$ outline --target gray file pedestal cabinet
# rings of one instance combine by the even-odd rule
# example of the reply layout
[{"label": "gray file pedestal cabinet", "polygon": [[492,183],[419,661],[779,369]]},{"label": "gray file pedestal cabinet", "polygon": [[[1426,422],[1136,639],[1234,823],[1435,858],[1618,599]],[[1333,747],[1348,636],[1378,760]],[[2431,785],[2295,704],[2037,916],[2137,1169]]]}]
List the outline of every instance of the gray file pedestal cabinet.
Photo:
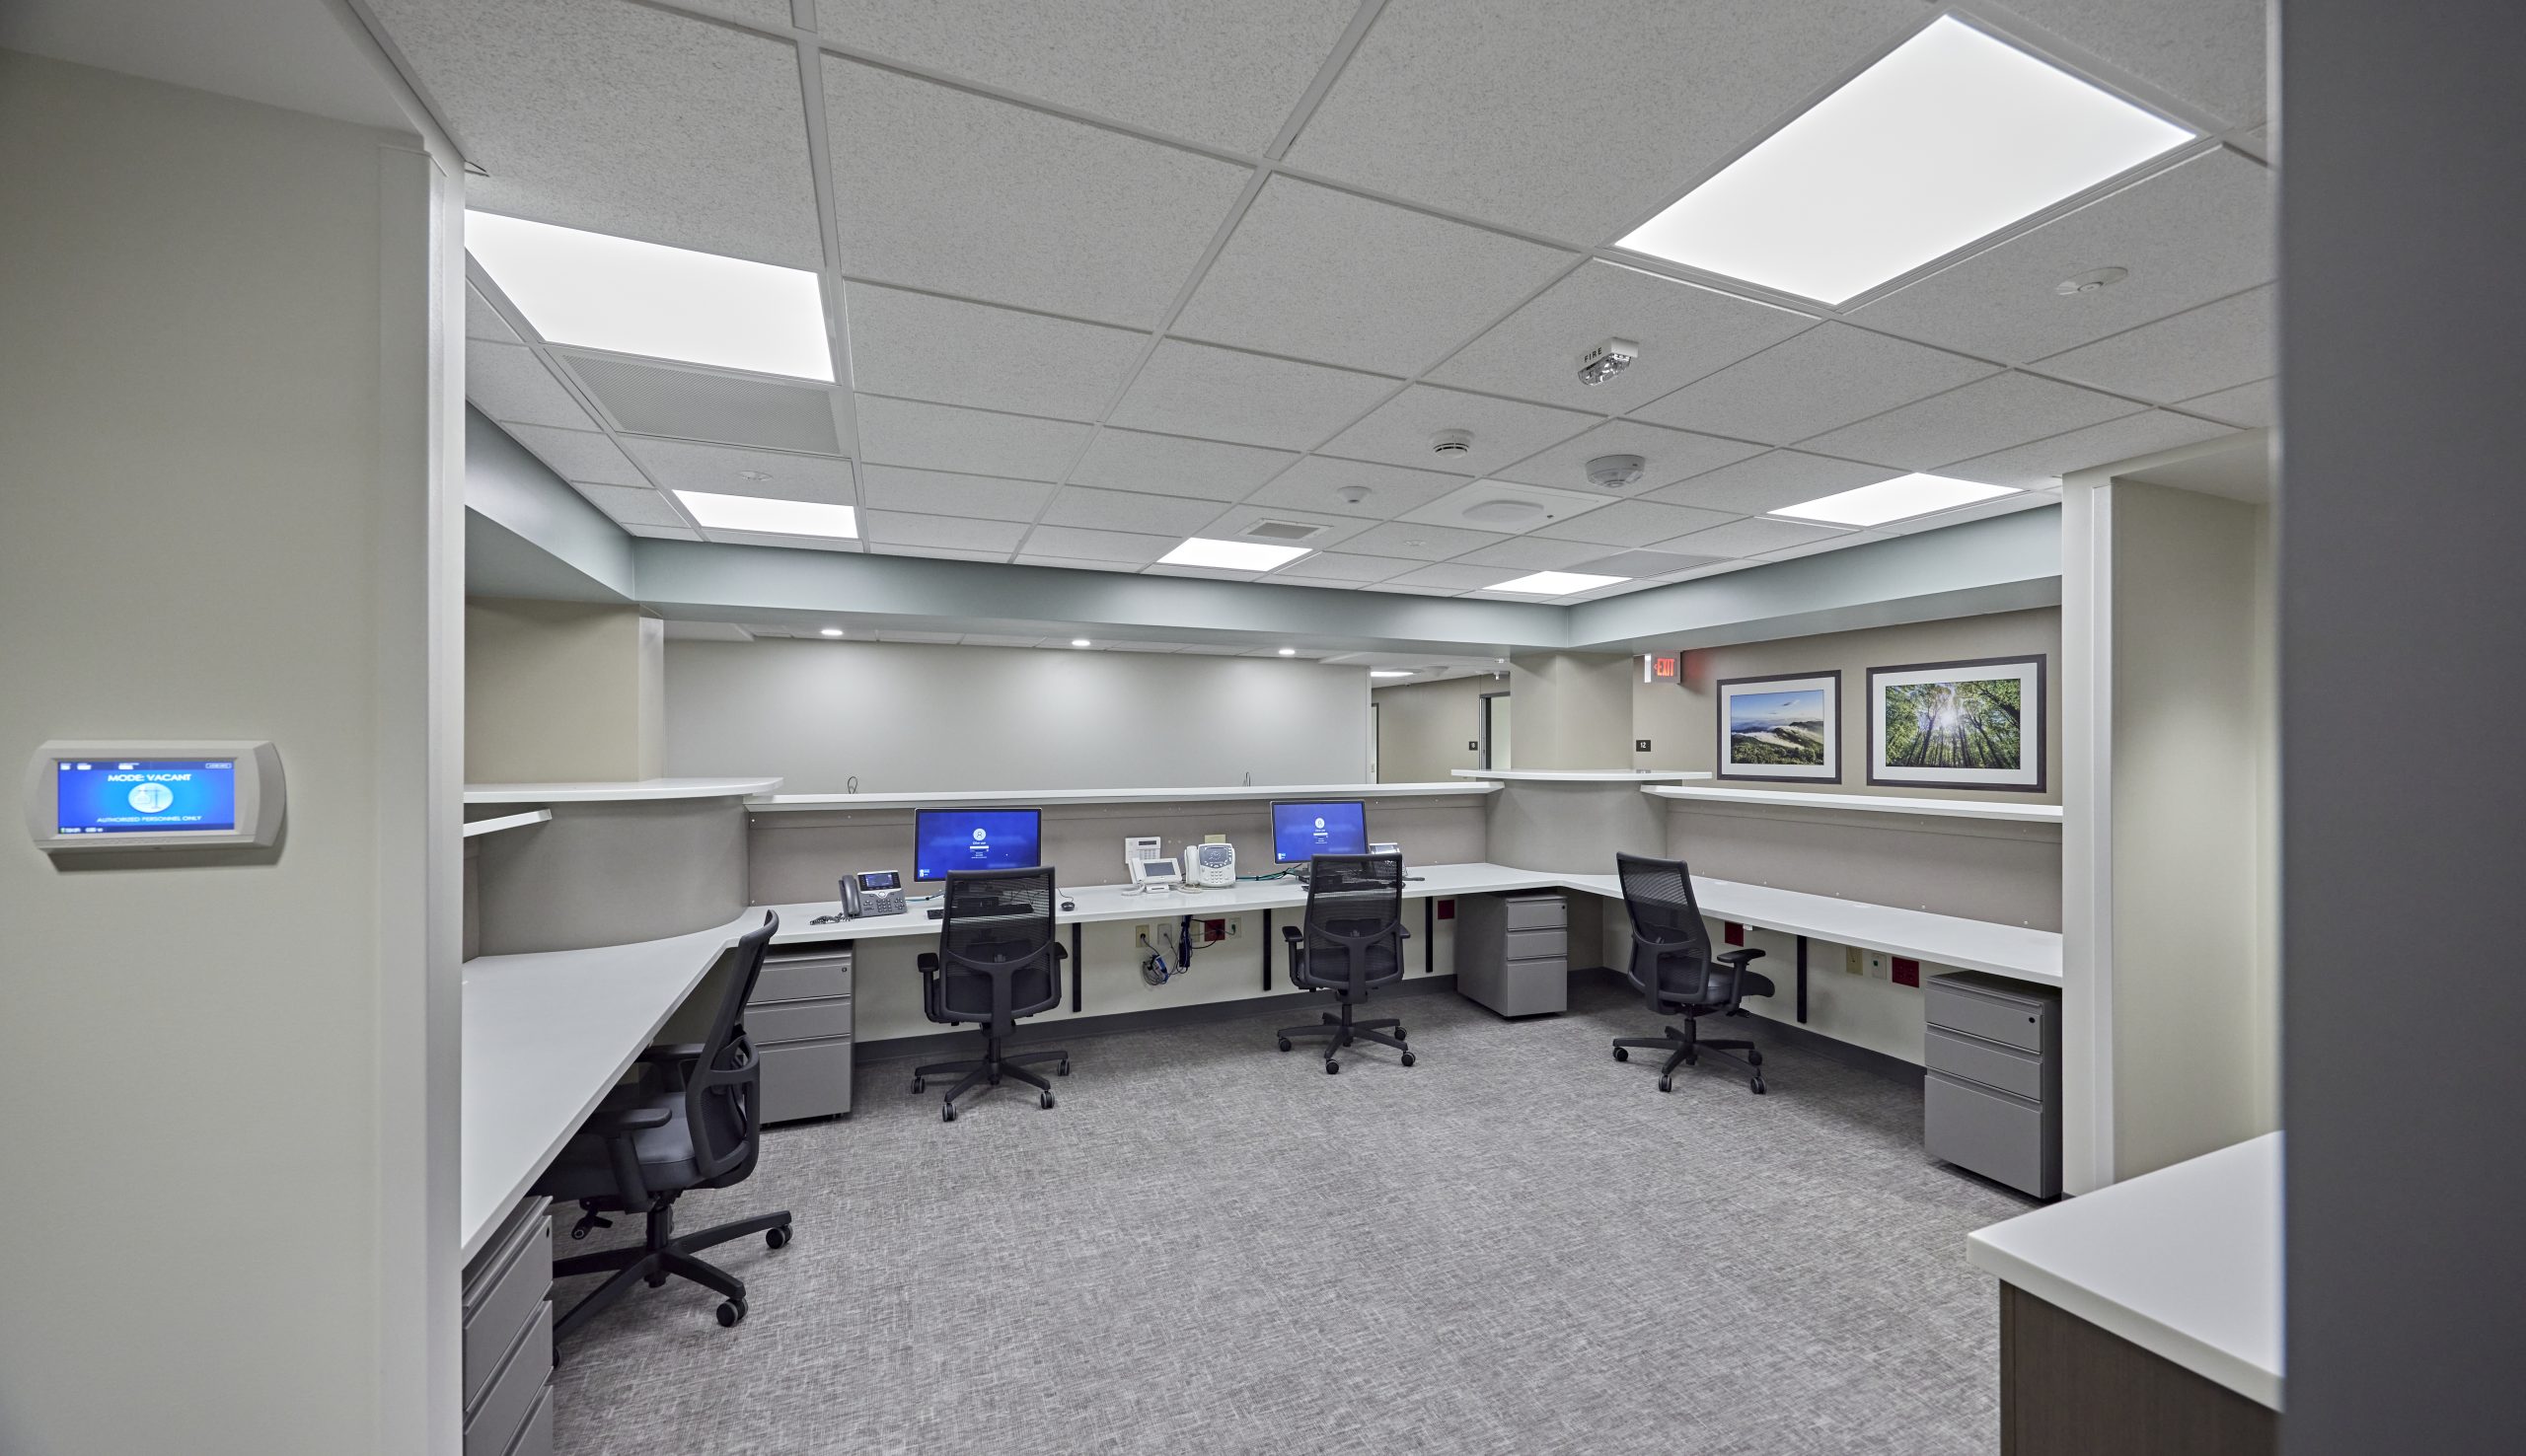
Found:
[{"label": "gray file pedestal cabinet", "polygon": [[2056,990],[1976,973],[1956,973],[1932,978],[1925,988],[1925,1146],[1931,1155],[2042,1199],[2060,1195],[2061,1129],[2059,995]]},{"label": "gray file pedestal cabinet", "polygon": [[1457,903],[1454,958],[1458,992],[1507,1017],[1563,1012],[1567,1007],[1569,934],[1565,900],[1559,893],[1462,897]]},{"label": "gray file pedestal cabinet", "polygon": [[554,1426],[552,1380],[554,1366],[550,1200],[538,1198],[523,1201],[464,1274],[462,1301],[463,1456],[552,1456]]},{"label": "gray file pedestal cabinet", "polygon": [[852,1103],[854,1043],[853,1014],[853,955],[850,945],[810,944],[769,949],[744,1015],[744,1024],[761,1062],[762,1119],[766,1124],[848,1114]]}]

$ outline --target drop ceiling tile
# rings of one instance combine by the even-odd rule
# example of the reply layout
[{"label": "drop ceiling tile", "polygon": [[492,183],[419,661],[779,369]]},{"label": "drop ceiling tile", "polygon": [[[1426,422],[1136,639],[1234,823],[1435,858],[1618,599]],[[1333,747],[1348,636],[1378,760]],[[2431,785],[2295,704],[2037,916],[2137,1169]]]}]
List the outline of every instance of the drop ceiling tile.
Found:
[{"label": "drop ceiling tile", "polygon": [[[1604,414],[1620,414],[1779,342],[1818,323],[1812,317],[1607,262],[1592,261],[1529,302],[1431,372],[1430,381]],[[1593,387],[1580,382],[1577,369],[1581,355],[1610,336],[1640,344],[1640,356],[1619,375]]]},{"label": "drop ceiling tile", "polygon": [[2230,434],[2228,427],[2165,410],[2148,410],[1940,468],[1940,475],[2025,489],[2054,486],[2064,474]]},{"label": "drop ceiling tile", "polygon": [[[1038,636],[1020,635],[965,634],[961,639],[962,645],[975,646],[1016,648],[1030,648],[1048,644],[1053,640]],[[1067,639],[1062,639],[1060,645],[1067,647]]]},{"label": "drop ceiling tile", "polygon": [[588,483],[646,487],[649,482],[609,436],[599,432],[558,429],[547,426],[514,424],[506,426],[507,432],[564,479],[576,483]]},{"label": "drop ceiling tile", "polygon": [[688,528],[690,523],[665,496],[653,489],[574,482],[574,488],[620,525],[665,528]]},{"label": "drop ceiling tile", "polygon": [[1025,542],[1024,551],[1027,556],[1048,556],[1071,560],[1115,563],[1149,564],[1178,545],[1180,539],[1173,536],[1150,535],[1069,527],[1037,526]]},{"label": "drop ceiling tile", "polygon": [[1305,450],[1366,412],[1394,388],[1394,381],[1366,374],[1169,339],[1162,341],[1108,419],[1114,425],[1260,446]]},{"label": "drop ceiling tile", "polygon": [[1843,549],[1876,542],[1894,539],[1890,533],[1862,530],[1847,533],[1839,537],[1821,539],[1761,553],[1761,558],[1768,561],[1779,561]]},{"label": "drop ceiling tile", "polygon": [[1356,0],[1241,0],[1235,5],[1187,6],[1160,0],[1041,0],[992,7],[989,16],[932,0],[819,0],[818,18],[824,34],[880,55],[1216,147],[1257,154],[1273,141],[1357,10]]},{"label": "drop ceiling tile", "polygon": [[1509,539],[1505,535],[1448,527],[1389,521],[1359,533],[1346,543],[1353,553],[1437,561]]},{"label": "drop ceiling tile", "polygon": [[1462,595],[1465,589],[1459,587],[1408,584],[1395,581],[1368,585],[1359,589],[1366,592],[1440,597],[1453,597]]},{"label": "drop ceiling tile", "polygon": [[1344,192],[1275,176],[1263,188],[1170,328],[1174,335],[1392,374],[1418,374],[1497,319],[1577,259],[1577,255]]},{"label": "drop ceiling tile", "polygon": [[[1488,473],[1570,437],[1597,423],[1597,415],[1426,385],[1413,385],[1322,447],[1327,454],[1414,469],[1448,471],[1468,476]],[[1465,452],[1441,455],[1433,450],[1433,436],[1444,430],[1466,430],[1473,437]]]},{"label": "drop ceiling tile", "polygon": [[1276,574],[1284,577],[1355,583],[1375,582],[1414,569],[1422,563],[1408,558],[1365,555],[1338,552],[1320,551],[1292,563]]},{"label": "drop ceiling tile", "polygon": [[1994,365],[1830,321],[1631,411],[1632,417],[1666,425],[1776,444],[1802,439],[1996,373]]},{"label": "drop ceiling tile", "polygon": [[[1376,523],[1356,517],[1308,511],[1249,501],[1232,506],[1220,513],[1193,534],[1210,539],[1259,542],[1264,544],[1321,549],[1350,539],[1372,528]],[[1251,534],[1256,527],[1268,522],[1318,527],[1314,535],[1294,539],[1283,536],[1257,537]]]},{"label": "drop ceiling tile", "polygon": [[1639,580],[1653,580],[1680,575],[1718,562],[1721,557],[1641,549],[1635,549],[1579,561],[1569,569],[1596,574],[1609,574]]},{"label": "drop ceiling tile", "polygon": [[1761,453],[1762,446],[1626,420],[1612,420],[1496,473],[1500,479],[1585,491],[1597,491],[1587,479],[1586,462],[1606,455],[1637,455],[1645,461],[1642,477],[1626,490],[1640,494]]},{"label": "drop ceiling tile", "polygon": [[1459,592],[1487,587],[1520,574],[1513,568],[1447,562],[1423,566],[1378,584],[1379,589],[1398,587],[1425,587]]},{"label": "drop ceiling tile", "polygon": [[1083,424],[862,395],[856,400],[863,455],[871,463],[1022,479],[1059,479],[1088,436],[1091,428]]},{"label": "drop ceiling tile", "polygon": [[[849,274],[1139,328],[1154,327],[1184,285],[1247,182],[1246,168],[908,76],[828,57],[824,74],[842,260]],[[953,7],[928,7],[976,35],[993,33],[1028,10],[1006,10],[986,24]]]},{"label": "drop ceiling tile", "polygon": [[751,447],[838,456],[850,455],[855,446],[838,412],[845,395],[835,386],[659,363],[574,350],[555,350],[555,355],[621,433],[710,441]]},{"label": "drop ceiling tile", "polygon": [[1061,488],[1041,517],[1044,525],[1160,533],[1181,537],[1195,533],[1219,515],[1216,501],[1071,486]]},{"label": "drop ceiling tile", "polygon": [[1527,535],[1472,550],[1452,559],[1459,563],[1532,571],[1568,569],[1580,561],[1602,554],[1601,546],[1592,543],[1556,540]]},{"label": "drop ceiling tile", "polygon": [[649,539],[692,541],[700,542],[703,538],[699,531],[688,527],[653,527],[625,523],[624,528],[629,535]]},{"label": "drop ceiling tile", "polygon": [[929,559],[963,560],[1002,563],[1009,558],[1006,550],[976,550],[906,544],[871,542],[866,545],[870,554],[919,557]]},{"label": "drop ceiling tile", "polygon": [[892,643],[919,643],[942,645],[955,644],[959,639],[959,635],[951,632],[932,632],[887,629],[875,633],[875,640]]},{"label": "drop ceiling tile", "polygon": [[1851,534],[1842,529],[1760,517],[1745,519],[1658,544],[1657,548],[1678,552],[1723,557],[1749,556]]},{"label": "drop ceiling tile", "polygon": [[[2130,185],[2018,238],[1992,248],[1853,312],[1852,321],[1908,337],[2014,364],[2045,357],[2268,281],[2273,275],[2272,182],[2267,168],[2221,148]],[[2128,277],[2093,292],[2059,295],[2058,283],[2108,266],[2127,269]]]},{"label": "drop ceiling tile", "polygon": [[1809,450],[1912,471],[1931,471],[1944,465],[2138,411],[2142,406],[2112,397],[2025,374],[2007,373],[1896,409],[1801,443]]},{"label": "drop ceiling tile", "polygon": [[1740,515],[1756,514],[1896,477],[1904,472],[1779,449],[1657,491],[1653,500]]},{"label": "drop ceiling tile", "polygon": [[825,263],[807,153],[798,56],[791,44],[624,0],[376,0],[371,9],[409,62],[466,156],[489,174],[465,180],[468,206],[559,225],[809,270]]},{"label": "drop ceiling tile", "polygon": [[[1383,520],[1420,507],[1463,485],[1464,476],[1320,456],[1306,456],[1247,499],[1245,504],[1291,507]],[[1365,489],[1369,494],[1355,503],[1344,498],[1341,491]]]},{"label": "drop ceiling tile", "polygon": [[[1265,573],[1260,572],[1162,564],[1153,564],[1145,568],[1141,574],[1154,576],[1197,577],[1205,579],[1249,582],[1264,579]],[[1178,650],[1171,644],[1166,650]]]},{"label": "drop ceiling tile", "polygon": [[2182,313],[2047,358],[2031,367],[2052,376],[2159,402],[2175,402],[2272,376],[2276,366],[2273,338],[2274,290],[2266,286]]},{"label": "drop ceiling tile", "polygon": [[1131,568],[1108,560],[1086,559],[1020,552],[1013,557],[1015,564],[1119,574],[1128,573]]},{"label": "drop ceiling tile", "polygon": [[501,424],[536,424],[588,431],[598,426],[578,400],[527,347],[473,341],[466,348],[466,397],[482,413]]},{"label": "drop ceiling tile", "polygon": [[1031,523],[1056,489],[1051,484],[868,464],[862,468],[861,488],[863,503],[870,509]]},{"label": "drop ceiling tile", "polygon": [[704,539],[714,543],[773,546],[784,548],[842,553],[856,553],[862,551],[862,543],[857,540],[711,530],[705,530]]},{"label": "drop ceiling tile", "polygon": [[854,503],[851,462],[831,458],[752,450],[739,447],[626,436],[623,443],[662,488],[845,504]]},{"label": "drop ceiling tile", "polygon": [[2267,379],[2181,401],[2181,408],[2244,427],[2266,428],[2276,423],[2276,403],[2275,381]]},{"label": "drop ceiling tile", "polygon": [[1003,555],[1014,549],[1028,533],[1027,523],[928,515],[871,509],[861,516],[861,534],[870,544],[948,548]]},{"label": "drop ceiling tile", "polygon": [[467,290],[466,337],[472,339],[520,345],[524,340],[479,290],[469,285]]},{"label": "drop ceiling tile", "polygon": [[1923,7],[1908,0],[1813,0],[1789,7],[1761,0],[1562,0],[1550,5],[1465,4],[1458,0],[1390,0],[1288,155],[1294,167],[1586,246],[1604,243],[1780,122],[1850,69],[1924,21]]},{"label": "drop ceiling tile", "polygon": [[854,282],[848,288],[854,388],[865,393],[1066,419],[1094,421],[1110,404],[1150,340],[1144,333]]},{"label": "drop ceiling tile", "polygon": [[1912,535],[1996,516],[2058,506],[2061,497],[2051,492],[2028,490],[1952,510],[1886,524],[1874,529],[1888,535]]},{"label": "drop ceiling tile", "polygon": [[1736,514],[1634,499],[1620,501],[1537,529],[1535,536],[1605,546],[1636,546],[1721,525],[1736,518]]},{"label": "drop ceiling tile", "polygon": [[2236,126],[2253,126],[2266,116],[2266,7],[2262,0],[2117,0],[2110,5],[2091,0],[2009,0],[2009,8],[2020,16],[2143,80],[2157,85]]},{"label": "drop ceiling tile", "polygon": [[1292,452],[1108,427],[1099,432],[1070,476],[1075,483],[1154,493],[1222,500],[1239,500],[1299,457]]}]

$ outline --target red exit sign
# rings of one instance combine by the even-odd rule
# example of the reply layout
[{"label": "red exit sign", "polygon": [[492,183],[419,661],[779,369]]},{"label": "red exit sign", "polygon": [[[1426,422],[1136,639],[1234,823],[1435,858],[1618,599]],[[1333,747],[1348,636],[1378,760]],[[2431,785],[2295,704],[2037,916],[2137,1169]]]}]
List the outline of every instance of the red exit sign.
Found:
[{"label": "red exit sign", "polygon": [[1679,668],[1679,659],[1672,655],[1643,654],[1644,682],[1677,682]]}]

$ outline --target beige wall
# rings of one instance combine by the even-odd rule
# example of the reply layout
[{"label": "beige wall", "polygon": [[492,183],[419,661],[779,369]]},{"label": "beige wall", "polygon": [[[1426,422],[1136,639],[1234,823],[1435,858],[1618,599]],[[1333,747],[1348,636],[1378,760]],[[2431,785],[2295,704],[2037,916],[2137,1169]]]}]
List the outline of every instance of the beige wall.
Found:
[{"label": "beige wall", "polygon": [[[1751,787],[1910,797],[1991,798],[2034,803],[2059,803],[2061,736],[2059,725],[2061,629],[2058,608],[2040,609],[1737,645],[1682,653],[1682,684],[1639,683],[1636,658],[1629,679],[1634,696],[1633,737],[1651,739],[1652,750],[1631,756],[1631,767],[1711,771],[1717,757],[1717,682],[1736,678],[1840,671],[1841,782],[1755,784]],[[1870,785],[1868,777],[1867,675],[1869,668],[2034,654],[2048,658],[2045,702],[2045,789],[2043,793]]]},{"label": "beige wall", "polygon": [[421,1230],[452,1230],[455,1197],[427,1213],[421,1118],[429,940],[429,551],[450,517],[430,489],[433,171],[415,139],[0,50],[0,760],[19,766],[48,738],[270,739],[288,789],[282,839],[271,849],[46,856],[15,835],[0,860],[0,1059],[9,1079],[0,1154],[10,1182],[8,1290],[0,1299],[0,1447],[17,1456],[184,1451],[320,1456],[421,1449],[430,1302],[454,1316],[452,1233],[431,1289]]},{"label": "beige wall", "polygon": [[645,779],[663,772],[663,623],[632,606],[476,598],[467,603],[466,774],[470,783]]},{"label": "beige wall", "polygon": [[[1477,741],[1481,694],[1508,690],[1509,682],[1484,676],[1375,689],[1372,696],[1378,709],[1377,778],[1381,783],[1429,782],[1447,779],[1454,770],[1480,767],[1478,753],[1465,745]],[[1512,699],[1502,698],[1504,708]]]},{"label": "beige wall", "polygon": [[1532,653],[1513,657],[1510,683],[1519,704],[1515,768],[1548,770],[1615,769],[1632,765],[1632,684],[1638,659],[1628,654],[1581,653]]}]

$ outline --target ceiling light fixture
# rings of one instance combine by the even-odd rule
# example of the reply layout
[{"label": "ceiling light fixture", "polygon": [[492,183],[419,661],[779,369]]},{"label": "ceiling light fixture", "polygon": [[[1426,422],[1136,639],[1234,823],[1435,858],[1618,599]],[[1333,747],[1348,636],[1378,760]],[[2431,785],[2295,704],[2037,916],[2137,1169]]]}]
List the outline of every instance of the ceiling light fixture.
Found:
[{"label": "ceiling light fixture", "polygon": [[845,630],[837,626],[828,626],[820,629],[820,635],[827,638],[840,638],[845,636]]},{"label": "ceiling light fixture", "polygon": [[1915,473],[1770,511],[1773,516],[1856,527],[1868,527],[2021,492],[2011,488],[1922,473]]},{"label": "ceiling light fixture", "polygon": [[705,529],[783,535],[845,539],[857,539],[855,512],[852,506],[765,497],[682,490],[674,493]]},{"label": "ceiling light fixture", "polygon": [[1396,679],[1412,677],[1414,673],[1410,670],[1372,670],[1369,675],[1372,679]]},{"label": "ceiling light fixture", "polygon": [[1629,580],[1625,577],[1561,571],[1539,571],[1529,575],[1499,583],[1482,590],[1539,596],[1565,596],[1597,589]]},{"label": "ceiling light fixture", "polygon": [[1296,649],[1292,647],[1283,647],[1277,650],[1277,656],[1290,657],[1296,655]]},{"label": "ceiling light fixture", "polygon": [[1206,567],[1260,572],[1269,571],[1311,553],[1308,547],[1267,545],[1259,543],[1197,538],[1188,539],[1159,558],[1158,564]]},{"label": "ceiling light fixture", "polygon": [[1072,639],[1070,645],[1075,648],[1085,648],[1091,645],[1089,638],[1080,637]]},{"label": "ceiling light fixture", "polygon": [[549,342],[832,383],[834,376],[819,281],[815,273],[470,210],[466,217],[466,248],[536,330]]},{"label": "ceiling light fixture", "polygon": [[1940,18],[1626,237],[1617,246],[1801,297],[1837,305],[2195,138],[2196,134],[1950,15]]}]

